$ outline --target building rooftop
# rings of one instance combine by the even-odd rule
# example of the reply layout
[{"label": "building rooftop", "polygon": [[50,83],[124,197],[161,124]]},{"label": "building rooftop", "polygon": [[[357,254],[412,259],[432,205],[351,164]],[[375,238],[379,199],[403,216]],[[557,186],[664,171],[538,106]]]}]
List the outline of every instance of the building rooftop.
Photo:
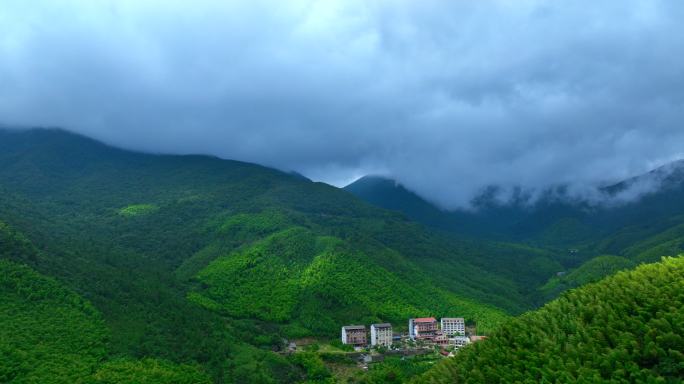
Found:
[{"label": "building rooftop", "polygon": [[348,330],[365,330],[365,325],[352,325],[348,326],[344,326],[343,329]]},{"label": "building rooftop", "polygon": [[436,322],[437,320],[433,317],[428,317],[426,318],[418,318],[414,319],[414,322]]},{"label": "building rooftop", "polygon": [[377,324],[372,324],[370,325],[376,328],[382,328],[389,327],[393,326],[389,323],[381,323]]},{"label": "building rooftop", "polygon": [[464,321],[464,318],[460,317],[458,318],[443,318],[440,320],[453,320]]}]

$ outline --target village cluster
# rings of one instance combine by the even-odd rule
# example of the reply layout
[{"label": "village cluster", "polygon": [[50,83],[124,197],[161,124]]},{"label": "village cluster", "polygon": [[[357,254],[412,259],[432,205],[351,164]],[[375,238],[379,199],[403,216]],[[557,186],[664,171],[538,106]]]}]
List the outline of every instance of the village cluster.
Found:
[{"label": "village cluster", "polygon": [[342,327],[341,334],[342,343],[353,346],[357,349],[364,349],[370,347],[390,347],[409,342],[413,342],[425,345],[433,345],[445,348],[451,346],[458,348],[479,340],[485,336],[466,335],[466,326],[464,318],[441,318],[439,322],[434,316],[424,318],[412,318],[408,320],[408,334],[394,333],[391,323],[370,324],[370,344],[368,340],[368,333],[365,325],[351,325]]}]

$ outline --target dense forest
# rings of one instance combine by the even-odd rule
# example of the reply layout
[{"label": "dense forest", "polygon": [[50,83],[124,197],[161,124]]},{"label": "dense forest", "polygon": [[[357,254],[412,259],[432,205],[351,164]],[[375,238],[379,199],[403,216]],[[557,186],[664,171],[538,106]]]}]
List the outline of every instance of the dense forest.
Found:
[{"label": "dense forest", "polygon": [[455,358],[443,361],[415,382],[439,383],[680,383],[684,377],[684,263],[684,257],[665,258],[659,263],[643,265],[632,271],[618,273],[597,283],[590,284],[570,291],[538,310],[523,315],[504,324],[487,340],[464,349]]},{"label": "dense forest", "polygon": [[28,267],[0,259],[0,325],[0,382],[27,383],[66,383],[85,382],[94,384],[115,383],[210,383],[210,378],[195,365],[178,365],[165,361],[148,358],[143,360],[117,359],[106,362],[109,333],[100,313],[88,302],[53,279],[43,276]]},{"label": "dense forest", "polygon": [[[292,382],[308,377],[305,365],[276,353],[283,347],[283,340],[305,336],[337,339],[341,324],[376,321],[394,321],[400,331],[409,316],[464,316],[477,323],[480,332],[488,332],[508,317],[530,308],[529,295],[559,268],[555,252],[505,243],[485,243],[454,238],[430,231],[396,213],[374,207],[337,188],[265,167],[203,156],[158,156],[124,151],[60,130],[0,131],[0,221],[5,235],[0,243],[0,258],[25,265],[40,274],[52,278],[91,304],[98,312],[107,331],[107,360],[122,360],[121,366],[109,364],[111,376],[119,369],[143,369],[147,358],[199,367],[216,382]],[[515,273],[506,267],[528,259],[543,267],[526,274]],[[29,247],[29,253],[17,249]]]},{"label": "dense forest", "polygon": [[[121,150],[62,130],[0,131],[0,266],[2,270],[0,326],[0,382],[186,383],[195,382],[235,383],[350,382],[365,383],[402,382],[431,368],[434,358],[405,361],[394,357],[361,373],[349,358],[317,349],[317,344],[295,355],[284,353],[288,341],[299,338],[330,342],[338,339],[340,326],[353,323],[392,322],[397,331],[405,331],[407,318],[422,316],[462,316],[477,326],[478,333],[490,334],[514,317],[571,288],[601,279],[605,275],[677,252],[684,236],[674,216],[666,224],[641,228],[637,222],[571,251],[561,243],[550,244],[500,237],[485,239],[438,230],[413,221],[404,214],[376,207],[338,188],[265,167],[204,156],[171,156],[144,154]],[[628,241],[630,233],[639,233],[638,241]]]},{"label": "dense forest", "polygon": [[[546,249],[556,254],[558,273],[538,287],[538,296],[530,295],[532,301],[541,304],[564,290],[597,280],[615,272],[638,264],[658,261],[663,255],[676,256],[684,250],[684,160],[665,165],[645,174],[603,188],[598,191],[606,199],[616,196],[633,186],[656,186],[634,201],[621,201],[618,197],[611,203],[581,200],[567,196],[563,186],[548,190],[533,198],[521,192],[513,196],[510,201],[503,203],[496,198],[497,188],[491,187],[472,200],[472,210],[444,211],[391,179],[366,176],[346,186],[345,190],[374,205],[399,212],[431,228],[457,236],[465,235],[488,242],[494,241],[522,243],[537,249]],[[529,263],[526,269],[535,270],[540,265]]]},{"label": "dense forest", "polygon": [[[518,191],[506,201],[498,198],[498,189],[495,185],[486,189],[471,201],[472,209],[445,211],[393,180],[380,177],[366,176],[343,188],[373,205],[405,213],[409,217],[428,226],[452,233],[466,234],[485,239],[509,240],[543,246],[568,248],[582,250],[586,257],[608,254],[622,255],[629,252],[629,248],[643,242],[648,238],[670,231],[679,232],[675,228],[681,224],[684,213],[684,161],[677,161],[663,166],[648,173],[599,189],[597,199],[579,199],[568,194],[567,188],[561,185],[533,195]],[[640,198],[633,201],[621,199],[620,194],[635,186],[637,190],[644,185],[652,186]]]}]

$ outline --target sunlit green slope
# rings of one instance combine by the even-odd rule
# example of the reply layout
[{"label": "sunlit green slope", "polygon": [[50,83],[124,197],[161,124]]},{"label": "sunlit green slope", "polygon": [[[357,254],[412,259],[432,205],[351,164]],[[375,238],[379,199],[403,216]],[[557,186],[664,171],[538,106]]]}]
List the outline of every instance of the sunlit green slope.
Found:
[{"label": "sunlit green slope", "polygon": [[640,266],[634,271],[622,272],[598,282],[568,292],[539,310],[526,314],[507,323],[487,340],[464,349],[455,358],[442,362],[416,382],[434,383],[681,383],[684,371],[684,257],[664,258],[662,262]]},{"label": "sunlit green slope", "polygon": [[0,259],[0,382],[53,382],[72,383],[89,375],[95,366],[105,355],[106,329],[99,314],[91,305],[75,294],[65,289],[52,279],[46,278],[26,267]]},{"label": "sunlit green slope", "polygon": [[[479,330],[488,331],[508,313],[518,313],[530,308],[528,279],[545,280],[557,267],[530,270],[531,274],[513,273],[503,262],[538,260],[543,266],[546,253],[529,247],[458,240],[430,231],[400,215],[364,203],[343,190],[261,166],[203,156],[160,156],[123,151],[60,130],[0,131],[0,220],[21,232],[9,231],[34,245],[16,244],[0,257],[23,263],[44,275],[54,277],[94,305],[109,330],[109,349],[113,355],[135,359],[151,357],[182,363],[199,363],[216,381],[233,382],[267,381],[292,382],[303,374],[297,364],[271,352],[282,347],[282,338],[303,335],[335,337],[343,322],[392,321],[401,327],[409,316],[432,315],[462,315],[478,322]],[[14,250],[27,245],[36,250],[29,257]],[[243,295],[235,295],[234,289],[243,289]]]},{"label": "sunlit green slope", "polygon": [[351,246],[339,238],[328,236],[316,236],[311,230],[301,227],[292,227],[273,234],[251,245],[216,259],[196,275],[202,286],[189,294],[190,299],[206,307],[232,316],[288,323],[288,335],[299,336],[313,333],[336,335],[340,324],[355,322],[368,323],[383,321],[391,321],[400,326],[411,316],[444,315],[459,313],[471,319],[479,319],[481,330],[486,331],[505,318],[504,313],[467,299],[463,299],[433,284],[429,276],[399,253],[380,247],[368,253]]}]

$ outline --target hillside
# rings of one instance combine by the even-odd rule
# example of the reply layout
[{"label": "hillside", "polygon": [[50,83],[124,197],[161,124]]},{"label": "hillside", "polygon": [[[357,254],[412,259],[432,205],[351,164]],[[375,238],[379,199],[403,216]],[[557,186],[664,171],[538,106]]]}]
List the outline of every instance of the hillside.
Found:
[{"label": "hillside", "polygon": [[[502,205],[491,197],[497,188],[492,188],[473,200],[474,210],[443,211],[392,180],[378,177],[364,177],[344,188],[362,199],[377,206],[401,212],[410,218],[431,227],[459,236],[466,236],[490,242],[526,244],[534,248],[550,249],[559,272],[572,270],[600,255],[613,255],[629,259],[631,263],[650,262],[657,261],[662,255],[678,255],[684,247],[684,161],[679,161],[666,165],[646,174],[603,188],[601,193],[614,199],[612,204],[595,204],[564,198],[564,188],[546,191],[535,203],[528,202],[522,194],[508,204]],[[635,189],[649,192],[637,199],[625,201],[625,197]]]},{"label": "hillside", "polygon": [[443,383],[551,382],[558,383],[650,382],[679,383],[684,375],[684,282],[684,257],[665,258],[659,263],[644,265],[632,271],[619,273],[602,281],[573,290],[536,311],[524,315],[505,324],[487,340],[464,349],[454,358],[437,365],[416,382]]},{"label": "hillside", "polygon": [[[684,161],[677,161],[658,168],[650,172],[601,189],[605,197],[614,199],[612,204],[595,204],[568,198],[563,187],[547,190],[533,203],[521,193],[507,204],[498,203],[492,196],[498,191],[494,186],[472,200],[474,210],[444,211],[391,179],[369,176],[363,177],[344,188],[358,197],[374,205],[404,213],[409,217],[424,224],[453,232],[491,239],[530,243],[542,246],[576,248],[603,241],[604,253],[618,254],[630,245],[668,229],[673,225],[682,223],[684,210]],[[629,200],[632,190],[646,191],[641,198]]]},{"label": "hillside", "polygon": [[107,333],[101,317],[91,305],[59,285],[56,281],[43,277],[26,267],[3,260],[0,260],[0,344],[0,382],[39,382],[49,379],[55,382],[69,383],[89,375],[94,367],[104,358]]},{"label": "hillside", "polygon": [[[5,133],[0,143],[0,180],[7,193],[3,194],[3,209],[7,221],[31,236],[38,231],[62,251],[67,241],[86,258],[105,258],[86,262],[110,265],[123,262],[121,256],[107,258],[106,253],[122,253],[127,265],[161,263],[169,272],[179,268],[185,278],[191,278],[216,258],[263,239],[274,232],[300,226],[319,236],[335,237],[372,260],[381,249],[394,254],[395,260],[376,260],[379,265],[393,272],[409,265],[450,281],[448,289],[468,299],[503,302],[513,283],[476,267],[467,260],[454,260],[449,256],[460,254],[475,260],[488,253],[486,247],[474,256],[463,251],[467,245],[450,241],[424,231],[418,226],[386,211],[373,208],[330,186],[311,182],[260,166],[199,156],[153,156],[121,151],[62,131],[33,131],[20,133]],[[457,279],[437,271],[437,264],[451,263],[472,272]],[[90,248],[105,255],[91,256],[80,250],[81,246]],[[84,236],[96,240],[84,245]],[[61,232],[59,237],[49,235]]]},{"label": "hillside", "polygon": [[[4,383],[71,383],[78,382],[101,383],[209,383],[209,377],[194,366],[181,365],[150,359],[142,362],[131,360],[125,364],[117,360],[106,362],[109,334],[100,314],[91,304],[52,279],[41,275],[25,266],[4,260],[0,260],[0,357],[0,381]],[[7,245],[4,237],[0,244]],[[132,370],[126,364],[137,367]]]},{"label": "hillside", "polygon": [[[480,320],[485,331],[491,322],[499,322],[506,318],[504,314],[471,301],[462,299],[430,283],[430,278],[425,272],[393,251],[380,248],[362,253],[339,238],[327,236],[317,236],[310,230],[300,227],[294,227],[273,234],[239,251],[216,259],[198,273],[197,278],[203,287],[189,294],[190,299],[206,307],[235,317],[252,318],[275,322],[287,322],[289,336],[305,336],[309,334],[324,334],[332,330],[334,336],[340,324],[352,322],[370,323],[382,321],[391,321],[400,326],[415,313],[447,313],[458,311]],[[392,265],[391,270],[382,265]]]},{"label": "hillside", "polygon": [[344,187],[345,190],[372,204],[383,208],[401,212],[413,220],[420,222],[429,226],[445,230],[460,231],[469,231],[465,224],[467,220],[465,213],[457,212],[446,212],[393,180],[378,176],[365,176]]},{"label": "hillside", "polygon": [[[486,332],[510,315],[530,308],[529,295],[560,268],[553,253],[524,246],[461,240],[430,231],[402,216],[364,203],[345,191],[261,166],[203,156],[170,156],[143,154],[121,150],[59,130],[0,131],[0,220],[13,238],[26,239],[2,244],[2,258],[25,264],[42,274],[54,278],[92,303],[109,331],[108,349],[112,355],[126,359],[160,358],[175,363],[198,363],[217,381],[264,381],[291,382],[302,374],[300,365],[271,352],[281,347],[282,339],[301,336],[336,337],[341,324],[374,321],[393,321],[400,329],[408,316],[460,315],[477,322],[479,331]],[[539,267],[513,270],[522,260]],[[25,247],[33,249],[30,255],[16,250]],[[122,367],[139,369],[124,361]]]},{"label": "hillside", "polygon": [[563,291],[597,281],[616,272],[634,267],[635,263],[628,258],[612,255],[601,255],[593,258],[579,266],[579,267],[561,275],[552,277],[545,285],[540,288],[544,298],[550,299],[554,298]]}]

